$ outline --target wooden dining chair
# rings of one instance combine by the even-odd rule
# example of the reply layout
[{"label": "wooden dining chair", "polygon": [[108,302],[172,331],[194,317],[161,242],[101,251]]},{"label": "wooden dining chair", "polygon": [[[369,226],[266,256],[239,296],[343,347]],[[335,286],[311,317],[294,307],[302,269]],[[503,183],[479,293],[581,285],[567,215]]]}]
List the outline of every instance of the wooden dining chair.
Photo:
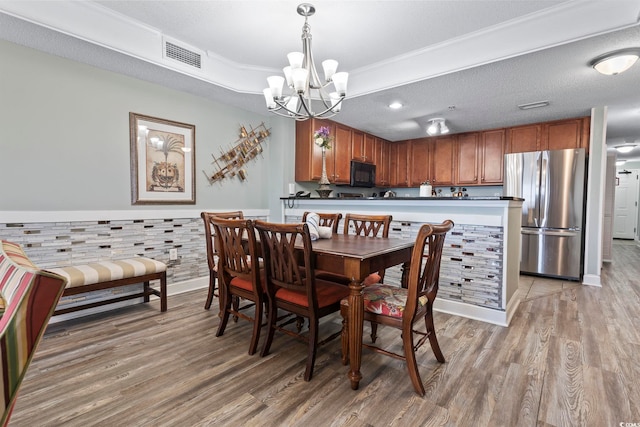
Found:
[{"label": "wooden dining chair", "polygon": [[243,219],[243,211],[233,211],[231,212],[201,212],[201,217],[204,222],[207,259],[209,271],[209,288],[207,297],[204,308],[209,310],[214,296],[219,296],[216,294],[217,270],[217,265],[216,261],[217,255],[215,241],[215,234],[213,226],[211,224],[212,219],[216,216],[221,218],[232,219]]},{"label": "wooden dining chair", "polygon": [[[412,253],[407,289],[379,283],[363,288],[364,310],[364,320],[376,324],[386,325],[400,330],[404,353],[398,354],[380,347],[363,343],[363,346],[383,354],[406,361],[410,379],[417,393],[423,397],[425,392],[416,361],[416,350],[428,340],[436,359],[442,363],[446,362],[437,340],[433,317],[433,304],[437,294],[442,251],[446,234],[454,225],[452,221],[447,220],[440,224],[425,224],[420,228]],[[347,297],[341,301],[341,314],[343,318],[342,353],[343,365],[348,362],[348,328],[349,302]],[[424,318],[426,331],[416,330],[414,324]],[[421,336],[415,343],[414,339],[416,334]]]},{"label": "wooden dining chair", "polygon": [[[268,334],[262,349],[261,356],[266,356],[269,352],[276,330],[304,340],[308,343],[308,352],[304,380],[308,381],[312,378],[317,347],[340,335],[340,330],[319,342],[319,319],[340,310],[340,301],[349,294],[349,287],[340,284],[315,278],[311,241],[307,224],[279,224],[256,221],[255,227],[259,234],[265,271],[265,277],[268,300]],[[309,322],[308,333],[304,334],[285,327],[297,321],[297,317],[307,318]],[[278,323],[278,308],[295,316]],[[302,242],[302,249],[296,248],[296,242]]]},{"label": "wooden dining chair", "polygon": [[[332,233],[336,234],[338,231],[339,224],[342,217],[342,213],[317,213],[320,219],[318,226],[331,227],[332,229]],[[302,222],[307,222],[307,216],[312,212],[304,212],[302,218]]]},{"label": "wooden dining chair", "polygon": [[[222,311],[221,319],[216,335],[218,337],[223,335],[230,315],[253,322],[253,331],[249,349],[250,356],[256,352],[259,339],[263,316],[263,309],[265,300],[264,289],[261,278],[259,258],[256,236],[252,220],[241,219],[225,219],[215,216],[210,220],[216,232],[216,243],[218,250],[218,279],[220,283],[219,289]],[[236,303],[240,298],[252,301],[251,304],[240,306]],[[253,316],[245,315],[242,310],[254,307]]]},{"label": "wooden dining chair", "polygon": [[[392,219],[392,215],[363,215],[346,213],[343,234],[353,234],[372,237],[377,237],[388,238]],[[370,274],[364,281],[365,286],[380,282],[384,279],[385,271],[382,270],[378,272]]]},{"label": "wooden dining chair", "polygon": [[[363,215],[347,213],[345,216],[343,234],[352,234],[373,237],[377,237],[388,238],[392,216],[390,215]],[[351,283],[351,278],[337,274],[323,271],[317,271],[317,277],[320,278],[337,282],[347,285]],[[381,282],[384,278],[385,271],[381,270],[370,274],[362,283],[366,286],[375,283]]]}]

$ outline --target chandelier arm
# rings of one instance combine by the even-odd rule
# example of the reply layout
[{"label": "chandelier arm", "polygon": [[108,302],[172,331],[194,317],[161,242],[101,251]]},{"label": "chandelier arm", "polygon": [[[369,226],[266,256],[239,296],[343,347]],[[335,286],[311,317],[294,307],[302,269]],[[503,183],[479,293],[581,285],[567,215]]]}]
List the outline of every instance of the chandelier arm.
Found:
[{"label": "chandelier arm", "polygon": [[[275,108],[269,109],[269,111],[278,115],[285,117],[294,118],[300,121],[305,120],[309,118],[330,118],[335,116],[338,112],[333,111],[336,107],[340,105],[344,97],[341,97],[335,105],[329,106],[324,110],[318,113],[310,113],[305,104],[304,109],[308,115],[304,115],[297,111],[293,111],[286,107],[286,104],[279,100],[274,100],[279,107]],[[300,109],[300,106],[297,107]]]}]

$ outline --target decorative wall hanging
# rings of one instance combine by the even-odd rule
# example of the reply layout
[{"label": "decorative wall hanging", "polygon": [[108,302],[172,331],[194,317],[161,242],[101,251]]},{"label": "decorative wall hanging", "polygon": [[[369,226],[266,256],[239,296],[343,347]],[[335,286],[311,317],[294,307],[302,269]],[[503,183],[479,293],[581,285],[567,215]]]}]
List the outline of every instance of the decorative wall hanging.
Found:
[{"label": "decorative wall hanging", "polygon": [[248,162],[256,158],[263,150],[261,144],[270,134],[270,130],[265,127],[264,123],[262,123],[248,132],[244,125],[240,127],[240,136],[226,152],[221,149],[221,155],[217,158],[213,155],[213,163],[215,167],[214,173],[210,175],[203,171],[207,177],[210,184],[224,179],[233,177],[237,175],[242,182],[246,179],[246,171],[244,167]]},{"label": "decorative wall hanging", "polygon": [[195,204],[195,125],[187,124],[143,115],[130,112],[131,185],[132,189],[132,204]]}]

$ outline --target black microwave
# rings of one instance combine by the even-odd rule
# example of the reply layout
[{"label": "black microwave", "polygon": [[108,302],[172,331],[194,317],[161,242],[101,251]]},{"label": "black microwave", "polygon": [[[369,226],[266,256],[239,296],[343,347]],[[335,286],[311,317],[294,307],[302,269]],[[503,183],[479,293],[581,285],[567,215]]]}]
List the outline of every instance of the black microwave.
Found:
[{"label": "black microwave", "polygon": [[374,187],[375,185],[376,165],[374,164],[351,160],[350,175],[350,186],[355,187]]}]

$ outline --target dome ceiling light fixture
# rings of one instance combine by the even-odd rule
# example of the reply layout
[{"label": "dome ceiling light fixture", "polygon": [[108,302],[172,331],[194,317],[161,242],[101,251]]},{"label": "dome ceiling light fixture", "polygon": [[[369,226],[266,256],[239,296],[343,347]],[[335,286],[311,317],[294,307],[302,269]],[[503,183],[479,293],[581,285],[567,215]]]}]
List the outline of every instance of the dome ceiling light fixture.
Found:
[{"label": "dome ceiling light fixture", "polygon": [[629,153],[634,150],[634,148],[637,146],[634,144],[623,144],[625,145],[616,146],[615,148],[619,153],[623,153],[624,154]]},{"label": "dome ceiling light fixture", "polygon": [[432,136],[436,135],[440,135],[449,133],[450,129],[446,125],[444,118],[433,118],[429,120],[430,124],[427,128],[427,133]]},{"label": "dome ceiling light fixture", "polygon": [[605,75],[617,75],[627,70],[635,64],[640,56],[640,48],[628,48],[604,54],[593,59],[590,64],[595,70]]},{"label": "dome ceiling light fixture", "polygon": [[[285,77],[279,76],[271,76],[267,78],[269,86],[263,90],[268,110],[279,115],[301,121],[311,118],[330,118],[339,112],[346,93],[348,76],[348,72],[336,72],[338,65],[337,61],[330,59],[323,61],[324,81],[319,78],[315,65],[311,48],[311,34],[307,18],[315,13],[315,7],[307,3],[303,3],[297,6],[298,14],[305,17],[305,22],[302,28],[302,36],[303,52],[292,52],[287,55],[290,65],[283,69]],[[290,91],[289,95],[283,95],[283,86],[285,79]],[[328,87],[332,83],[336,92],[330,92]]]}]

